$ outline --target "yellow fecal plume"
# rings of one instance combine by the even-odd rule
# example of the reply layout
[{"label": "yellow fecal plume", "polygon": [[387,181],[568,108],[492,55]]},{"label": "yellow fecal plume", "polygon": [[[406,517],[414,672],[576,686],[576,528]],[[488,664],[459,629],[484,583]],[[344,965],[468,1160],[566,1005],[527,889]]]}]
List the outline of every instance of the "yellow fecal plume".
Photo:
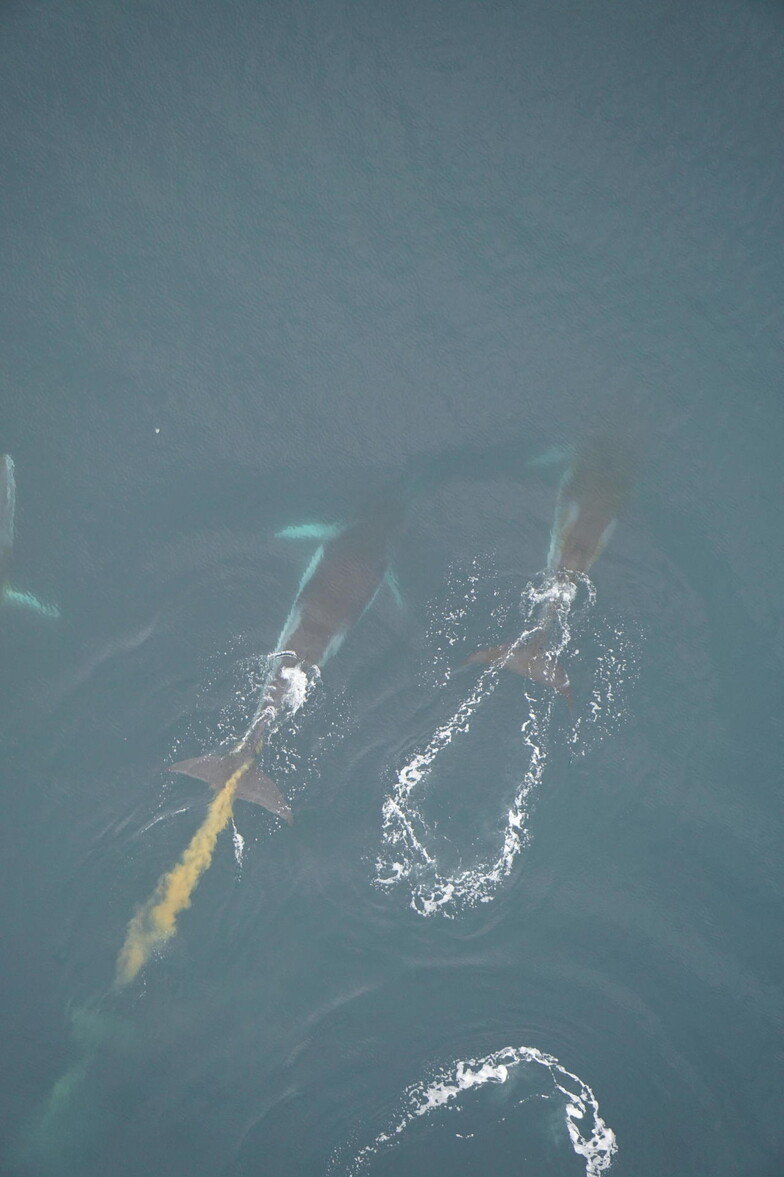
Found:
[{"label": "yellow fecal plume", "polygon": [[235,792],[240,781],[254,761],[250,758],[236,769],[213,799],[204,821],[193,837],[177,865],[161,877],[153,893],[146,903],[136,911],[128,926],[125,940],[117,959],[114,985],[117,990],[131,983],[146,964],[155,948],[165,942],[175,934],[177,916],[190,905],[192,895],[202,875],[210,865],[217,839],[230,820]]}]

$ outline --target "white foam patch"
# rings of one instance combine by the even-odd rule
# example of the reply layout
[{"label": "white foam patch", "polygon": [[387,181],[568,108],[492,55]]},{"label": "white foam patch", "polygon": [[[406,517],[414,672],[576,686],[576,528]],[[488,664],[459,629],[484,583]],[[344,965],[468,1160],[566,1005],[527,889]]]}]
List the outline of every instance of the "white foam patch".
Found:
[{"label": "white foam patch", "polygon": [[[509,876],[519,855],[530,840],[529,818],[533,794],[543,780],[547,760],[554,707],[564,704],[552,690],[536,687],[525,678],[519,678],[526,707],[520,730],[525,762],[513,798],[503,818],[497,855],[451,873],[440,869],[434,833],[422,813],[421,802],[427,790],[436,761],[454,741],[469,736],[472,717],[495,690],[503,670],[502,660],[484,669],[470,691],[447,721],[436,729],[425,746],[400,769],[382,808],[382,848],[376,862],[375,884],[383,889],[403,884],[410,888],[412,908],[423,916],[454,916],[462,909],[491,901],[500,884]],[[523,598],[523,627],[514,644],[517,648],[547,627],[546,656],[565,666],[577,651],[573,645],[572,612],[576,594],[575,586],[548,573],[528,585]],[[585,745],[585,728],[597,733],[617,711],[621,664],[608,644],[601,657],[600,680],[590,699],[588,719],[578,721],[569,739],[574,755]],[[596,593],[588,577],[580,577],[583,621],[592,612]],[[450,646],[459,640],[457,621],[469,614],[450,608],[446,621],[447,638]],[[469,577],[467,602],[477,598],[474,576]]]},{"label": "white foam patch", "polygon": [[245,844],[245,840],[237,828],[234,818],[232,818],[232,834],[234,853],[237,866],[241,871],[243,863]]},{"label": "white foam patch", "polygon": [[305,669],[300,663],[292,667],[281,667],[278,673],[287,685],[285,694],[283,698],[283,706],[289,714],[295,714],[303,705],[307,697],[311,684],[311,678]]},{"label": "white foam patch", "polygon": [[[599,1104],[594,1092],[580,1077],[564,1068],[557,1058],[534,1047],[523,1046],[506,1048],[482,1058],[456,1061],[430,1078],[407,1089],[402,1102],[405,1108],[387,1130],[378,1134],[372,1142],[359,1150],[345,1170],[346,1177],[357,1177],[367,1166],[373,1156],[394,1146],[416,1120],[446,1107],[458,1108],[466,1094],[490,1084],[506,1084],[519,1066],[540,1066],[549,1078],[549,1089],[517,1100],[518,1106],[532,1098],[563,1100],[564,1126],[573,1151],[584,1160],[586,1177],[598,1177],[609,1168],[618,1149],[615,1134],[600,1115]],[[329,1170],[334,1173],[339,1160],[336,1156]]]},{"label": "white foam patch", "polygon": [[[203,697],[223,700],[219,709],[216,728],[201,738],[213,745],[219,742],[237,743],[239,722],[247,722],[247,715],[253,713],[269,672],[270,662],[269,656],[239,657],[208,677],[202,693]],[[228,660],[234,652],[231,648],[225,651],[223,657]]]},{"label": "white foam patch", "polygon": [[318,775],[317,764],[307,752],[314,723],[319,727],[325,720],[323,714],[324,697],[317,698],[321,677],[317,667],[299,664],[289,667],[283,667],[278,671],[287,687],[277,710],[269,707],[269,728],[263,751],[263,768],[278,784],[291,804],[300,795],[306,785],[305,770],[308,782]]},{"label": "white foam patch", "polygon": [[[422,671],[423,685],[434,688],[446,685],[453,673],[455,654],[454,648],[465,642],[467,626],[479,611],[480,590],[487,587],[487,581],[496,578],[495,566],[490,556],[473,558],[467,572],[461,573],[453,566],[447,587],[447,599],[431,602],[428,608],[427,639],[433,651],[432,663]],[[495,632],[504,627],[508,620],[510,602],[504,600],[498,587],[492,589],[491,632]]]},{"label": "white foam patch", "polygon": [[592,689],[587,704],[575,722],[569,740],[573,757],[583,757],[596,748],[608,735],[617,730],[629,717],[627,699],[629,690],[638,678],[643,639],[641,633],[634,638],[617,625],[603,633],[596,632],[595,639],[598,651],[595,661]]}]

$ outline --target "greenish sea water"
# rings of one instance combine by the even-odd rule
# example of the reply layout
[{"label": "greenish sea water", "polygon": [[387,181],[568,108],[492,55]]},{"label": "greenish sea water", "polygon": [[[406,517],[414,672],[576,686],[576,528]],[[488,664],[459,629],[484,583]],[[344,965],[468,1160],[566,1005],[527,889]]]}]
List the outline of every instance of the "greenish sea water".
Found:
[{"label": "greenish sea water", "polygon": [[[14,1177],[231,1177],[525,1174],[531,1177],[777,1177],[784,1169],[779,1087],[783,1080],[782,547],[782,10],[774,3],[459,1],[139,3],[12,0],[0,10],[3,277],[0,450],[13,455],[17,480],[13,585],[59,607],[58,619],[8,605],[0,616],[0,779],[2,783],[0,1168]],[[313,548],[275,537],[286,526],[357,520],[381,494],[404,504],[405,524],[391,554],[397,592],[383,588],[263,755],[296,816],[291,827],[241,800],[172,935],[129,985],[112,986],[129,919],[181,856],[207,814],[209,789],[165,768],[242,736]],[[511,641],[536,617],[562,471],[598,435],[634,454],[628,501],[559,632],[575,702],[512,673],[462,663],[478,648]]]}]

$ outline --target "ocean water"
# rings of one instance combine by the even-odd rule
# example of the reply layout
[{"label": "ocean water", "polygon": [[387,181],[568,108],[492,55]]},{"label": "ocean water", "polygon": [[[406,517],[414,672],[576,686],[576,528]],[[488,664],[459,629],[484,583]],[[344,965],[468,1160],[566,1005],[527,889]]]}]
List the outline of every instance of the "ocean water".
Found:
[{"label": "ocean water", "polygon": [[[782,159],[784,20],[777,2],[630,0],[621,6],[572,0],[206,3],[12,2],[0,11],[3,275],[0,450],[14,455],[17,488],[13,585],[59,607],[59,620],[10,604],[0,614],[0,776],[2,780],[0,1170],[16,1177],[464,1175],[774,1177],[784,1171],[780,1092],[784,1080],[782,724]],[[174,925],[127,984],[114,980],[129,921],[184,852],[208,813],[209,788],[166,767],[241,737],[313,547],[275,537],[286,526],[356,520],[379,494],[403,503],[406,520],[391,557],[400,599],[385,587],[263,753],[296,816],[292,827],[240,799]],[[606,549],[560,614],[554,636],[572,681],[573,707],[544,685],[466,657],[522,634],[538,616],[560,478],[596,436],[633,455],[631,489]]]}]

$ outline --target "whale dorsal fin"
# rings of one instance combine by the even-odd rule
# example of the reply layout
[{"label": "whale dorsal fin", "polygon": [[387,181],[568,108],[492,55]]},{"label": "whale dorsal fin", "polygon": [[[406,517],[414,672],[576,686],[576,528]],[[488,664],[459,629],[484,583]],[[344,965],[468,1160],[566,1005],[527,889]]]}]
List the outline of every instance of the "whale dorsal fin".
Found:
[{"label": "whale dorsal fin", "polygon": [[306,540],[323,543],[335,538],[345,529],[345,525],[339,524],[304,523],[287,527],[276,533],[276,538],[298,540]]}]

